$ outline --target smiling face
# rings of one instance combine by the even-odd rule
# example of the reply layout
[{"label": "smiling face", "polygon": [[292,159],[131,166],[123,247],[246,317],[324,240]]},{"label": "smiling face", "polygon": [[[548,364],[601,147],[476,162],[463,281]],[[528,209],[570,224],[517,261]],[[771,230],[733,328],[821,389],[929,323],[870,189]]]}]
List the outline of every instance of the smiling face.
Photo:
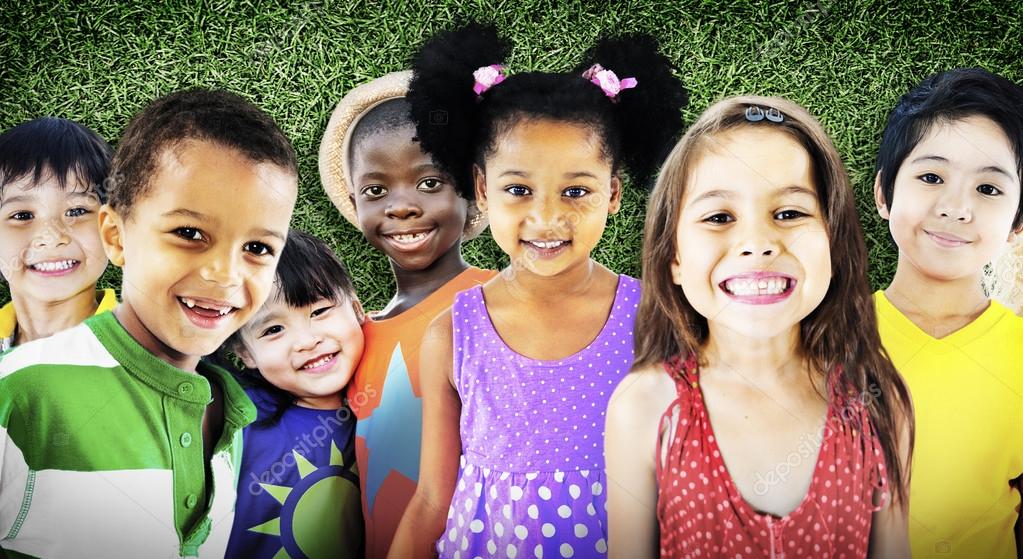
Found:
[{"label": "smiling face", "polygon": [[190,140],[164,152],[148,193],[138,200],[126,216],[105,205],[100,216],[101,235],[111,262],[123,268],[122,303],[117,316],[132,336],[154,354],[172,363],[194,364],[198,357],[212,353],[260,308],[270,292],[279,255],[283,247],[297,193],[297,179],[293,173],[271,163],[255,163],[236,150],[205,141]]},{"label": "smiling face", "polygon": [[290,307],[279,297],[271,297],[257,314],[239,333],[244,349],[239,352],[247,367],[257,369],[266,381],[296,397],[296,403],[301,406],[320,409],[338,409],[341,404],[341,391],[348,382],[361,358],[364,344],[361,309],[355,304],[344,301],[340,303],[325,299],[303,307]]},{"label": "smiling face", "polygon": [[466,222],[467,202],[457,194],[450,177],[441,171],[414,140],[415,128],[410,125],[372,133],[354,146],[351,161],[353,191],[352,198],[363,233],[372,246],[385,253],[394,264],[403,270],[416,271],[428,268],[460,242]]},{"label": "smiling face", "polygon": [[974,116],[957,121],[936,123],[907,156],[895,177],[893,198],[888,209],[877,185],[874,189],[879,213],[888,220],[891,234],[899,248],[899,267],[908,266],[928,278],[949,281],[964,278],[979,278],[985,265],[993,259],[1011,237],[1012,222],[1020,202],[1020,181],[1016,168],[1015,156],[1008,138],[997,124],[985,117]]},{"label": "smiling face", "polygon": [[497,148],[487,157],[485,171],[476,170],[476,191],[480,209],[488,214],[491,232],[495,241],[511,259],[513,266],[544,276],[553,276],[588,261],[606,226],[608,215],[616,213],[620,207],[621,180],[613,174],[611,162],[604,155],[599,137],[589,128],[577,124],[547,120],[533,120],[519,123],[499,138]]},{"label": "smiling face", "polygon": [[67,188],[62,190],[56,177],[47,171],[40,182],[34,184],[30,174],[4,185],[0,202],[0,272],[9,284],[13,295],[24,301],[43,305],[67,300],[85,291],[91,292],[108,264],[99,237],[96,217],[99,204],[96,194],[82,187],[71,173],[67,178]]},{"label": "smiling face", "polygon": [[674,283],[680,286],[692,307],[707,319],[712,333],[720,327],[750,338],[769,338],[790,332],[823,301],[832,277],[829,241],[819,202],[809,154],[789,135],[769,128],[745,126],[706,138],[687,180],[676,233],[677,255],[671,266]]}]

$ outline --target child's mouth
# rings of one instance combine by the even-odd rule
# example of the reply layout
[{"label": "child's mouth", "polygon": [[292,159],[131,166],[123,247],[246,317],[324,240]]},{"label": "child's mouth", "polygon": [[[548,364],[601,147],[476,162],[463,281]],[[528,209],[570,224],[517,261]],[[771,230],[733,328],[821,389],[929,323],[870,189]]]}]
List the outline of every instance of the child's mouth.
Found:
[{"label": "child's mouth", "polygon": [[381,235],[386,239],[397,249],[404,252],[413,252],[418,250],[424,246],[434,234],[435,229],[429,229],[425,230],[421,230],[392,233]]},{"label": "child's mouth", "polygon": [[771,304],[786,299],[793,291],[796,284],[795,278],[783,275],[767,275],[759,273],[748,275],[743,275],[730,278],[720,283],[719,287],[733,299],[739,302],[749,304]]},{"label": "child's mouth", "polygon": [[946,233],[939,233],[926,230],[924,231],[937,245],[947,248],[955,248],[971,244],[971,242],[955,235]]},{"label": "child's mouth", "polygon": [[335,352],[333,353],[325,354],[308,361],[299,368],[299,371],[311,373],[320,373],[331,369],[336,361],[340,352]]},{"label": "child's mouth", "polygon": [[229,315],[238,309],[225,303],[221,303],[204,299],[197,299],[186,297],[178,297],[178,300],[185,314],[193,324],[204,329],[212,329],[219,326],[223,318]]},{"label": "child's mouth", "polygon": [[550,259],[556,257],[566,250],[571,244],[570,240],[525,240],[520,242],[524,244],[530,251],[538,257],[544,259]]},{"label": "child's mouth", "polygon": [[80,265],[80,261],[72,259],[66,259],[64,260],[54,260],[35,263],[29,266],[32,271],[38,274],[49,277],[65,275],[70,273],[76,269]]}]

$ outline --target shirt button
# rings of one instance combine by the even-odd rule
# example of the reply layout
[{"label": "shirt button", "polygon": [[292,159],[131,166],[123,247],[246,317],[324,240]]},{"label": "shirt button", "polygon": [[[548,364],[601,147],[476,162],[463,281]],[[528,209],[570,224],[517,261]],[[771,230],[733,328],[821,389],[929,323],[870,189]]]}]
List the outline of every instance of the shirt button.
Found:
[{"label": "shirt button", "polygon": [[179,394],[183,395],[187,395],[191,393],[193,389],[193,384],[185,382],[178,385],[178,390]]},{"label": "shirt button", "polygon": [[187,448],[191,445],[192,441],[192,437],[190,433],[186,432],[181,435],[180,439],[180,443],[182,447]]},{"label": "shirt button", "polygon": [[185,506],[190,509],[195,507],[198,501],[197,496],[193,494],[189,494],[186,498],[185,502]]}]

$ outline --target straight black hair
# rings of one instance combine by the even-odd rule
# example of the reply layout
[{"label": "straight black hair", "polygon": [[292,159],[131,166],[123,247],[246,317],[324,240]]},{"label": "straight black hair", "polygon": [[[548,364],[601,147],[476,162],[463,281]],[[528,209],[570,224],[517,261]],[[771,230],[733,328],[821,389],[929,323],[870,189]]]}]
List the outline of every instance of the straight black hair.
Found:
[{"label": "straight black hair", "polygon": [[[31,183],[37,184],[50,174],[56,179],[61,189],[78,188],[97,194],[101,202],[106,201],[104,184],[110,165],[112,150],[108,143],[88,127],[68,119],[53,117],[41,117],[18,125],[0,134],[0,194],[5,185],[31,175]],[[69,175],[73,178],[75,184],[67,184]]]}]

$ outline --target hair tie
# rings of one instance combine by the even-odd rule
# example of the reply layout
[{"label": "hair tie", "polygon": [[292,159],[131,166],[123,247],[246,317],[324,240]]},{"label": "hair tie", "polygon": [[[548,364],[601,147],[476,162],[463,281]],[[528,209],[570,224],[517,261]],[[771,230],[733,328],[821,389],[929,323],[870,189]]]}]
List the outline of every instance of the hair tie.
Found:
[{"label": "hair tie", "polygon": [[493,65],[483,66],[474,71],[473,75],[475,82],[472,90],[479,96],[494,86],[502,82],[506,77],[505,66],[498,64],[491,64]]},{"label": "hair tie", "polygon": [[586,79],[601,88],[605,95],[616,102],[621,90],[635,88],[638,84],[638,80],[632,77],[621,79],[611,70],[603,68],[599,63],[595,63],[581,75]]}]

